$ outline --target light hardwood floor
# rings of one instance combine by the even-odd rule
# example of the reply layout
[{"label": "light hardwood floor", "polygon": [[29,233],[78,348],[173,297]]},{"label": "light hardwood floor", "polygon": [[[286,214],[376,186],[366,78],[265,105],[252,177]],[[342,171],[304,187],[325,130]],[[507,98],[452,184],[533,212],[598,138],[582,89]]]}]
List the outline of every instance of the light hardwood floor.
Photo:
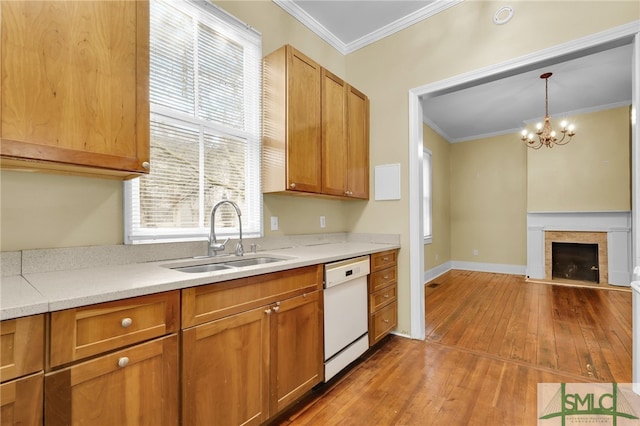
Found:
[{"label": "light hardwood floor", "polygon": [[287,425],[537,425],[537,384],[543,382],[588,382],[593,381],[626,383],[631,381],[631,292],[528,283],[520,276],[462,271],[450,271],[426,286],[426,341],[390,336],[348,371],[320,388],[275,422]]}]

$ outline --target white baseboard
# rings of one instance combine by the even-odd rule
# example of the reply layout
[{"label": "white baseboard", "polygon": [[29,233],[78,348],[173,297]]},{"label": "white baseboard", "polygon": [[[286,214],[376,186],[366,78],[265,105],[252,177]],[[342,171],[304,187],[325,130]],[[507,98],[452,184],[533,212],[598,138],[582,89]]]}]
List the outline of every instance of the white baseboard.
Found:
[{"label": "white baseboard", "polygon": [[456,260],[446,262],[424,272],[424,283],[429,282],[449,271],[453,269],[475,271],[481,272],[500,273],[518,275],[526,275],[526,265],[495,264],[463,261],[454,261]]},{"label": "white baseboard", "polygon": [[520,275],[526,275],[526,265],[497,264],[462,261],[452,261],[452,265],[451,269],[468,270],[473,271],[497,273]]},{"label": "white baseboard", "polygon": [[425,283],[429,282],[436,278],[453,269],[451,260],[441,264],[431,269],[424,272],[424,276],[423,281]]}]

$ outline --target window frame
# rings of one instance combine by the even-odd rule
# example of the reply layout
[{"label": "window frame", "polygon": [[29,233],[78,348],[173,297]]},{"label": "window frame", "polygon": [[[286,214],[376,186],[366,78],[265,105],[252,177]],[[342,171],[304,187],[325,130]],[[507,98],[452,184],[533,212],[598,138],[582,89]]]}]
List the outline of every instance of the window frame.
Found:
[{"label": "window frame", "polygon": [[[261,136],[261,65],[262,47],[261,34],[257,31],[208,1],[196,0],[175,3],[164,0],[160,0],[188,14],[198,21],[194,24],[203,23],[224,36],[242,45],[246,58],[248,53],[252,59],[251,64],[245,64],[246,79],[243,104],[246,108],[253,108],[252,125],[243,129],[236,129],[213,122],[202,124],[203,120],[189,114],[150,102],[149,127],[155,122],[171,121],[188,125],[200,131],[200,162],[198,176],[201,188],[198,193],[198,227],[152,228],[140,228],[140,199],[134,200],[140,179],[136,179],[124,182],[124,243],[131,244],[193,241],[203,241],[209,238],[209,226],[206,222],[213,206],[205,206],[202,184],[204,174],[202,141],[204,132],[212,132],[219,136],[228,136],[245,140],[247,145],[244,153],[245,173],[244,197],[253,207],[242,212],[243,224],[243,237],[261,237],[263,233],[263,203],[260,178]],[[221,237],[237,238],[239,234],[238,224],[234,222],[234,227],[217,228],[220,222],[216,220],[216,236]],[[197,53],[194,58],[195,74],[197,71]],[[152,162],[151,174],[154,166]]]},{"label": "window frame", "polygon": [[[433,240],[433,170],[432,153],[428,148],[423,148],[422,165],[422,192],[423,218],[422,222],[423,234],[423,244],[431,244]],[[427,227],[429,232],[427,234]]]}]

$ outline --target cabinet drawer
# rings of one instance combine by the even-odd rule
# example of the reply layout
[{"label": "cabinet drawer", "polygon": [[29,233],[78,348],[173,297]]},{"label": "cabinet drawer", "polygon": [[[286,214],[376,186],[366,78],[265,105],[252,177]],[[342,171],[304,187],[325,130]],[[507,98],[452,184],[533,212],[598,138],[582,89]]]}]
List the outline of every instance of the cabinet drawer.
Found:
[{"label": "cabinet drawer", "polygon": [[377,271],[393,266],[397,266],[397,250],[390,250],[385,252],[375,253],[371,255],[371,271],[373,272]]},{"label": "cabinet drawer", "polygon": [[375,292],[383,288],[393,284],[397,283],[397,268],[396,266],[372,273],[369,278],[369,292]]},{"label": "cabinet drawer", "polygon": [[45,375],[44,382],[44,415],[46,426],[79,425],[103,426],[130,425],[176,426],[179,422],[178,413],[179,396],[178,385],[178,338],[176,334],[166,336],[97,357]]},{"label": "cabinet drawer", "polygon": [[0,385],[0,419],[2,425],[43,425],[43,380],[44,374],[40,372],[35,374],[4,383]]},{"label": "cabinet drawer", "polygon": [[182,292],[182,328],[189,327],[262,306],[316,290],[320,290],[322,286],[322,264],[307,267],[261,275],[185,289]]},{"label": "cabinet drawer", "polygon": [[370,346],[375,344],[385,336],[393,329],[397,326],[397,301],[384,307],[370,316],[369,334]]},{"label": "cabinet drawer", "polygon": [[179,328],[179,302],[180,292],[176,291],[156,294],[55,312],[51,313],[51,332],[50,365],[56,366],[86,357],[165,335],[171,333],[177,332]]},{"label": "cabinet drawer", "polygon": [[371,313],[374,313],[382,307],[388,304],[397,300],[397,286],[398,285],[394,284],[387,287],[381,289],[373,293],[369,293],[369,308]]},{"label": "cabinet drawer", "polygon": [[0,327],[0,381],[4,382],[28,374],[43,370],[44,364],[44,314],[37,315],[2,321]]}]

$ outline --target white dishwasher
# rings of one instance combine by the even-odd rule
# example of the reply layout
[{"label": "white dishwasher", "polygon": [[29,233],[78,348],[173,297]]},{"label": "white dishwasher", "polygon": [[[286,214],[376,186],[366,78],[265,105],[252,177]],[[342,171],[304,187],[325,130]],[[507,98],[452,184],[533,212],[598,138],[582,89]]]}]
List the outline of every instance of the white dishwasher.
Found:
[{"label": "white dishwasher", "polygon": [[325,265],[324,296],[324,347],[325,383],[364,353],[368,348],[368,301],[367,280],[370,270],[369,255]]}]

